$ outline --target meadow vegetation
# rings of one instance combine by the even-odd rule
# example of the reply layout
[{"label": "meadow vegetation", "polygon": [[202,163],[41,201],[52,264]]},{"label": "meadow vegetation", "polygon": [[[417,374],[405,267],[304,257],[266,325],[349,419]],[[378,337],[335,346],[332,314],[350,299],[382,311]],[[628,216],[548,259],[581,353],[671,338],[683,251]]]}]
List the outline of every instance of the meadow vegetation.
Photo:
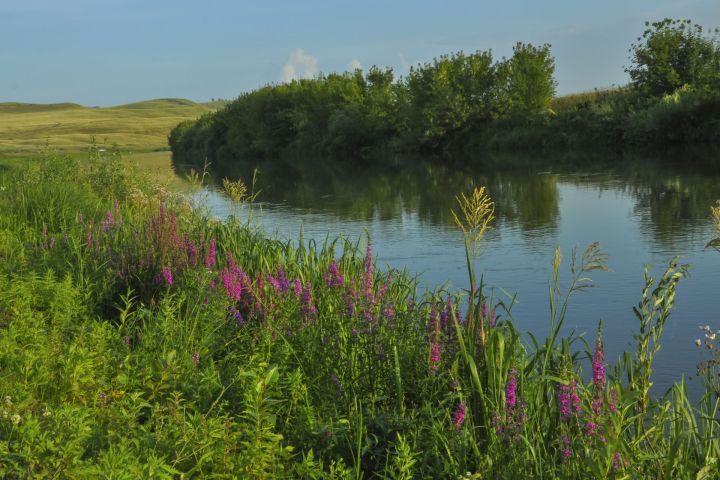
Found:
[{"label": "meadow vegetation", "polygon": [[218,167],[242,159],[275,158],[290,151],[312,151],[340,158],[354,158],[383,151],[412,151],[454,154],[482,149],[555,148],[588,147],[614,149],[660,146],[720,143],[720,42],[716,33],[684,21],[668,19],[650,24],[630,50],[628,85],[561,97],[555,97],[554,62],[549,45],[516,44],[511,57],[495,59],[490,51],[450,54],[413,67],[406,77],[397,78],[392,70],[373,67],[365,73],[359,70],[267,86],[242,95],[219,112],[179,124],[170,134],[170,145],[178,163],[202,166],[206,159]]},{"label": "meadow vegetation", "polygon": [[[466,239],[468,290],[418,292],[416,282],[405,272],[381,268],[374,261],[371,238],[355,244],[339,237],[320,244],[274,240],[235,216],[223,221],[212,219],[202,207],[128,168],[116,157],[91,148],[89,159],[80,160],[47,153],[30,163],[3,162],[0,172],[0,472],[4,478],[469,478],[717,478],[720,465],[718,366],[712,359],[704,365],[705,392],[697,405],[690,402],[681,378],[661,399],[650,396],[654,356],[661,347],[664,326],[670,318],[676,289],[688,270],[674,259],[657,280],[646,272],[637,307],[636,348],[614,361],[604,357],[601,325],[591,340],[559,335],[573,296],[590,286],[589,276],[602,273],[605,257],[597,244],[568,256],[556,251],[549,286],[548,329],[545,336],[527,336],[515,329],[511,302],[497,302],[485,291],[482,272],[476,271],[478,246],[493,223],[494,204],[483,189],[460,193],[453,214]],[[229,180],[225,186],[234,202],[252,204],[253,188]],[[562,286],[559,271],[570,268],[571,282]],[[715,346],[715,335],[708,325],[703,341]],[[720,205],[712,217],[720,223]]]},{"label": "meadow vegetation", "polygon": [[65,151],[84,151],[92,137],[107,145],[115,144],[126,150],[142,151],[167,149],[167,135],[179,122],[195,119],[218,108],[220,103],[203,104],[181,99],[158,99],[112,107],[94,108],[71,103],[51,104],[0,103],[0,155],[32,155],[39,145],[49,144],[55,149]]}]

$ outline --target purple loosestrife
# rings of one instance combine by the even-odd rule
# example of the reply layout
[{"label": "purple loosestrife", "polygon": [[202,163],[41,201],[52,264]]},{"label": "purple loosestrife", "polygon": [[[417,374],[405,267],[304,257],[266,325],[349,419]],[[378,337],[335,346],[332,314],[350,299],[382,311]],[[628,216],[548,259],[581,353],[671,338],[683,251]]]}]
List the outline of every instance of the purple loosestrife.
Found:
[{"label": "purple loosestrife", "polygon": [[276,278],[278,279],[279,289],[279,293],[286,293],[289,289],[289,283],[286,276],[284,269],[281,264],[276,267]]},{"label": "purple loosestrife", "polygon": [[346,297],[346,312],[348,317],[353,317],[355,314],[355,310],[357,299],[357,294],[356,290],[351,286],[348,290]]},{"label": "purple loosestrife", "polygon": [[395,309],[393,303],[389,303],[385,308],[385,320],[389,323],[387,324],[392,324],[393,321],[395,317]]},{"label": "purple loosestrife", "polygon": [[577,384],[576,380],[572,380],[566,385],[561,385],[559,391],[558,399],[560,411],[560,417],[562,421],[568,421],[571,417],[579,415],[581,410],[580,399],[577,392]]},{"label": "purple loosestrife", "polygon": [[505,390],[505,401],[506,411],[507,415],[511,416],[515,410],[517,403],[517,371],[515,368],[511,368],[509,372]]},{"label": "purple loosestrife", "polygon": [[441,331],[445,331],[448,325],[448,320],[450,316],[451,303],[450,299],[448,299],[446,307],[440,314],[439,323],[440,321],[440,329]]},{"label": "purple loosestrife", "polygon": [[571,457],[572,455],[572,451],[570,447],[570,438],[566,435],[565,434],[562,438],[563,446],[563,455],[564,461],[568,461]]},{"label": "purple loosestrife", "polygon": [[302,285],[300,278],[296,278],[294,281],[294,294],[297,299],[300,300],[302,293],[303,288]]},{"label": "purple loosestrife", "polygon": [[437,370],[440,362],[441,350],[439,341],[434,340],[431,345],[430,360],[430,368],[433,372]]},{"label": "purple loosestrife", "polygon": [[327,287],[332,288],[340,288],[344,286],[344,276],[338,268],[337,261],[333,260],[325,276],[325,282]]},{"label": "purple loosestrife", "polygon": [[594,390],[594,395],[591,407],[593,412],[597,415],[600,415],[602,411],[603,395],[606,381],[604,363],[603,364],[604,356],[602,346],[602,342],[600,338],[600,334],[598,331],[598,337],[596,341],[595,350],[592,361],[593,379],[592,381]]},{"label": "purple loosestrife", "polygon": [[207,254],[205,258],[205,265],[208,270],[212,270],[216,264],[216,241],[213,236],[210,241]]},{"label": "purple loosestrife", "polygon": [[173,275],[171,269],[168,267],[164,267],[162,273],[166,284],[168,285],[172,285],[173,283]]},{"label": "purple loosestrife", "polygon": [[465,421],[466,409],[466,404],[464,401],[458,403],[455,410],[453,414],[453,423],[456,428],[460,429]]},{"label": "purple loosestrife", "polygon": [[312,294],[312,283],[307,283],[304,287],[302,293],[302,312],[304,317],[311,319],[318,313],[317,308],[313,305]]},{"label": "purple loosestrife", "polygon": [[280,293],[281,289],[280,282],[276,277],[270,274],[266,274],[266,279],[267,281],[276,292]]},{"label": "purple loosestrife", "polygon": [[613,386],[610,390],[609,395],[608,408],[612,414],[617,414],[619,402],[617,389]]}]

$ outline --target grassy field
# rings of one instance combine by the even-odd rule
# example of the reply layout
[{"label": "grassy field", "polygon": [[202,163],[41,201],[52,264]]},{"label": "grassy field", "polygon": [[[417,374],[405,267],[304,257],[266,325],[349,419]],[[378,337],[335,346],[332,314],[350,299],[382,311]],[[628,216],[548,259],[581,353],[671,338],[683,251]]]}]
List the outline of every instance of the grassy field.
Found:
[{"label": "grassy field", "polygon": [[167,148],[167,136],[172,128],[182,121],[195,118],[218,109],[218,103],[197,103],[183,99],[157,99],[113,107],[93,108],[71,103],[50,104],[0,103],[0,155],[27,154],[48,143],[52,148],[63,151],[85,151],[93,136],[98,144],[117,145],[123,150],[146,151]]}]

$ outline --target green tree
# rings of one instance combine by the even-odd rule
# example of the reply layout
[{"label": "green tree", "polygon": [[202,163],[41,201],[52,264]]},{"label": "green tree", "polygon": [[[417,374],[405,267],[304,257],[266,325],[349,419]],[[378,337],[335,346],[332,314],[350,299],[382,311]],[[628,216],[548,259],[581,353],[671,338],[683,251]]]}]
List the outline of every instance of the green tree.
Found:
[{"label": "green tree", "polygon": [[503,64],[506,69],[509,104],[512,113],[519,114],[537,113],[549,110],[554,97],[557,83],[554,78],[555,63],[550,51],[550,45],[546,44],[537,47],[532,45],[518,42],[513,49],[513,56]]},{"label": "green tree", "polygon": [[720,42],[718,42],[718,28],[711,32],[709,36],[705,35],[702,27],[687,20],[665,19],[654,23],[646,22],[646,29],[637,44],[633,44],[630,50],[631,66],[625,70],[630,75],[632,84],[640,92],[649,96],[660,96],[671,93],[684,85],[702,88],[720,88]]}]

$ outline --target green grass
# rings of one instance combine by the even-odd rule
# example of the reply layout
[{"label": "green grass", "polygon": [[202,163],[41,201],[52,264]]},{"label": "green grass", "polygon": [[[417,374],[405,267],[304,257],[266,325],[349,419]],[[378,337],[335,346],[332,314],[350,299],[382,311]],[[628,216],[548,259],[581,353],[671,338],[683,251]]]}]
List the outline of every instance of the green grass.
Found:
[{"label": "green grass", "polygon": [[[638,291],[636,348],[617,359],[603,358],[602,329],[593,341],[559,335],[572,297],[590,285],[586,277],[602,272],[604,256],[596,244],[566,260],[556,251],[548,291],[550,306],[546,336],[525,336],[515,328],[511,304],[493,301],[483,290],[483,276],[472,268],[489,206],[479,193],[466,198],[464,220],[471,291],[417,293],[416,282],[404,272],[377,268],[370,247],[334,238],[320,244],[275,240],[234,217],[220,223],[118,157],[91,148],[89,159],[54,155],[0,165],[0,248],[0,478],[287,478],[340,479],[481,478],[717,479],[720,450],[717,362],[707,364],[706,391],[697,405],[691,404],[681,378],[664,398],[649,397],[654,358],[686,267],[673,261],[658,280],[645,275],[644,288]],[[561,286],[559,271],[570,267],[570,284]],[[713,210],[720,230],[720,210]]]},{"label": "green grass", "polygon": [[33,152],[47,143],[55,149],[63,151],[82,151],[87,149],[88,142],[94,137],[96,141],[108,145],[115,144],[125,150],[141,151],[167,149],[167,137],[172,128],[183,120],[193,120],[206,113],[216,110],[220,104],[216,102],[205,104],[182,99],[158,99],[105,108],[93,108],[70,103],[50,104],[0,103],[0,155],[19,154]]}]

